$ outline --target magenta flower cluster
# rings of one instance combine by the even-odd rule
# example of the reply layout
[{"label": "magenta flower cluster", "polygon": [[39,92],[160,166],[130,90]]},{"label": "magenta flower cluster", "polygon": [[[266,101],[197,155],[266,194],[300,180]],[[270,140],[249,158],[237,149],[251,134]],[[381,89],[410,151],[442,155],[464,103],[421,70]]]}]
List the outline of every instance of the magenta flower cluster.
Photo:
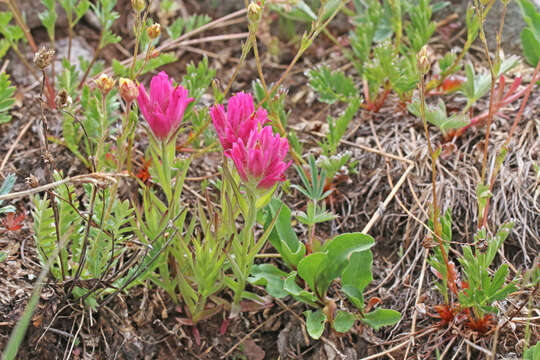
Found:
[{"label": "magenta flower cluster", "polygon": [[170,133],[175,131],[181,123],[185,111],[187,107],[194,99],[188,97],[188,91],[180,85],[174,87],[172,78],[170,81],[168,76],[165,72],[161,72],[152,78],[150,85],[150,93],[148,94],[143,84],[139,85],[139,95],[137,99],[139,107],[144,117],[147,121],[154,134],[158,139],[163,140],[167,138]]},{"label": "magenta flower cluster", "polygon": [[[255,111],[252,95],[241,92],[230,98],[227,111],[223,105],[217,105],[210,109],[210,113],[214,126],[224,150],[224,154],[233,161],[242,181],[259,189],[270,189],[278,182],[285,180],[284,174],[291,162],[284,162],[289,149],[287,138],[281,138],[279,134],[274,134],[271,126],[265,125],[269,122],[267,111],[261,107]],[[139,95],[137,99],[140,109],[155,136],[161,140],[166,139],[170,133],[176,130],[181,122],[186,108],[194,99],[188,97],[188,91],[180,85],[175,87],[165,72],[161,72],[152,78],[150,85],[150,94],[146,92],[144,85],[139,85]]]},{"label": "magenta flower cluster", "polygon": [[277,182],[285,180],[284,173],[291,163],[284,161],[290,147],[286,138],[281,138],[279,134],[274,134],[271,126],[264,126],[269,121],[266,110],[261,108],[254,112],[254,104],[252,96],[241,92],[233,96],[229,101],[227,113],[222,105],[216,105],[210,112],[213,122],[226,156],[232,159],[242,180],[246,183],[253,184],[259,189],[271,189]]}]

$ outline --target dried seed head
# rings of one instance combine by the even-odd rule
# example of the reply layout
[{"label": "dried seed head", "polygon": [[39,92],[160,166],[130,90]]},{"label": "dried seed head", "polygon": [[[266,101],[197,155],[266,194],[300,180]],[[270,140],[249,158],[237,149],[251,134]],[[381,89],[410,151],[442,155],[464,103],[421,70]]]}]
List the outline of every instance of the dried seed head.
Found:
[{"label": "dried seed head", "polygon": [[131,2],[133,10],[137,12],[138,13],[142,12],[146,6],[146,1],[144,0],[131,0]]},{"label": "dried seed head", "polygon": [[98,87],[103,94],[105,94],[109,93],[114,86],[115,82],[116,81],[107,75],[108,74],[103,73],[95,81]]},{"label": "dried seed head", "polygon": [[159,23],[156,23],[149,27],[148,26],[147,33],[150,39],[155,39],[160,36],[161,31],[161,27]]},{"label": "dried seed head", "polygon": [[39,181],[37,177],[31,174],[30,176],[25,179],[27,186],[32,187],[30,188],[34,188],[38,186],[39,186]]},{"label": "dried seed head", "polygon": [[131,79],[124,78],[120,78],[119,81],[119,91],[121,96],[128,104],[130,103],[138,97],[139,93],[138,87],[136,85]]},{"label": "dried seed head", "polygon": [[55,99],[56,106],[60,109],[70,106],[72,103],[72,98],[70,97],[65,89],[61,89],[58,93]]},{"label": "dried seed head", "polygon": [[251,2],[248,6],[248,19],[253,23],[257,23],[260,19],[262,14],[262,10],[260,6],[255,2]]},{"label": "dried seed head", "polygon": [[41,69],[44,69],[51,65],[52,62],[54,58],[55,53],[55,49],[48,49],[44,47],[43,47],[36,53],[35,53],[33,61],[36,66]]},{"label": "dried seed head", "polygon": [[422,243],[422,246],[427,249],[429,249],[433,248],[437,246],[437,244],[431,236],[426,236],[428,237],[425,237]]},{"label": "dried seed head", "polygon": [[417,63],[418,69],[421,73],[425,75],[430,69],[431,61],[427,45],[424,45],[420,51],[417,56]]}]

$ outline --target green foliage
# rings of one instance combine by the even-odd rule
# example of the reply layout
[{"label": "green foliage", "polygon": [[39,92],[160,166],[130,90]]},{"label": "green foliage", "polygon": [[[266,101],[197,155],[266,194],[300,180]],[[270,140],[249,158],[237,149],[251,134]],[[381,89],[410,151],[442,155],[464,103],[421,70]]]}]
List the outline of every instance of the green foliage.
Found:
[{"label": "green foliage", "polygon": [[[493,273],[490,268],[498,250],[513,228],[513,223],[505,223],[493,237],[488,236],[485,228],[480,229],[474,237],[475,251],[468,245],[463,246],[461,255],[458,259],[462,268],[463,282],[459,282],[459,272],[451,261],[449,269],[446,265],[443,254],[438,246],[434,248],[434,255],[428,260],[439,280],[435,285],[444,297],[446,303],[449,304],[449,289],[458,297],[461,309],[472,308],[474,316],[479,320],[487,313],[497,313],[497,309],[493,306],[493,302],[502,300],[517,289],[513,281],[505,286],[505,280],[508,274],[508,264],[503,264]],[[449,209],[441,219],[443,247],[447,258],[452,238],[452,224],[451,213]],[[430,225],[432,228],[434,222],[430,221]]]},{"label": "green foliage", "polygon": [[0,12],[0,34],[4,37],[0,41],[0,59],[4,56],[11,47],[17,48],[18,42],[22,40],[24,42],[26,41],[23,30],[17,25],[10,25],[13,15],[9,12]]},{"label": "green foliage", "polygon": [[[306,212],[300,211],[297,212],[297,219],[301,222],[309,226],[313,226],[316,224],[332,220],[336,216],[326,211],[324,202],[320,205],[317,203],[325,199],[332,191],[324,191],[326,173],[324,169],[319,173],[313,156],[310,154],[309,161],[310,168],[308,173],[302,168],[298,166],[295,167],[304,186],[296,185],[291,186],[309,199]],[[307,178],[309,174],[310,179]]]},{"label": "green foliage", "polygon": [[217,70],[208,68],[208,60],[205,56],[202,61],[201,61],[196,65],[192,62],[188,64],[186,68],[186,72],[187,72],[182,81],[182,85],[188,90],[190,97],[194,98],[196,103],[200,100],[202,96],[207,90],[215,76]]},{"label": "green foliage", "polygon": [[474,252],[469,245],[463,246],[463,256],[458,259],[463,268],[465,280],[468,284],[468,288],[462,290],[459,294],[459,299],[461,306],[473,308],[475,314],[482,316],[488,313],[497,313],[497,308],[493,306],[493,302],[503,300],[512,292],[518,289],[513,282],[505,286],[505,280],[508,273],[508,264],[503,264],[491,276],[490,267],[498,250],[511,231],[514,225],[513,223],[507,223],[501,227],[494,237],[489,237],[484,227],[475,236],[475,243],[480,245],[488,243],[485,251],[477,247]]},{"label": "green foliage", "polygon": [[[14,174],[8,174],[5,178],[1,186],[0,187],[0,195],[5,195],[9,193],[12,189],[15,183],[16,178]],[[15,207],[11,205],[3,206],[1,206],[4,200],[0,200],[0,214],[11,212],[15,212]]]},{"label": "green foliage", "polygon": [[406,34],[411,46],[412,50],[417,53],[431,39],[436,27],[436,23],[431,20],[432,12],[432,8],[429,4],[430,0],[418,0],[417,4],[413,6],[409,3],[405,2],[408,6],[407,12],[410,18],[410,23],[405,28]]},{"label": "green foliage", "polygon": [[339,153],[328,157],[322,154],[317,160],[317,166],[324,170],[328,174],[328,178],[332,179],[335,175],[338,172],[345,166],[350,159],[353,154],[349,151],[344,151],[346,152]]},{"label": "green foliage", "polygon": [[121,37],[114,34],[111,29],[114,22],[120,15],[114,10],[117,0],[98,0],[95,4],[91,4],[90,6],[100,22],[102,34],[99,46],[99,48],[102,48],[109,44],[118,43],[121,39]]},{"label": "green foliage", "polygon": [[56,0],[41,0],[42,4],[45,6],[46,10],[38,15],[43,25],[46,29],[49,37],[51,40],[55,40],[55,25],[57,17],[56,8]]},{"label": "green foliage", "polygon": [[[33,197],[34,236],[40,261],[43,265],[50,262],[49,271],[58,282],[77,279],[76,273],[80,273],[77,284],[72,288],[74,295],[81,296],[91,290],[96,279],[102,279],[116,270],[118,260],[127,249],[124,244],[131,238],[132,229],[130,225],[133,211],[127,200],[121,201],[115,197],[110,197],[110,189],[97,190],[94,186],[85,185],[85,196],[80,204],[78,200],[73,185],[66,184],[56,188],[57,194],[54,199],[58,212],[58,221],[55,225],[53,205],[50,198],[47,194],[42,197],[38,195]],[[87,299],[89,304],[94,304],[99,295],[92,295]],[[90,214],[83,215],[82,208],[91,209]],[[56,172],[54,180],[60,180],[60,175]],[[53,255],[59,250],[59,256]],[[62,242],[65,247],[59,247]],[[102,287],[98,291],[105,291]]]},{"label": "green foliage", "polygon": [[[90,7],[90,2],[87,0],[59,0],[59,2],[63,8],[66,12],[69,25],[72,29],[75,26],[89,9]],[[114,3],[112,6],[106,3],[102,4],[108,9],[114,8]]]},{"label": "green foliage", "polygon": [[76,96],[79,76],[79,71],[77,71],[76,65],[71,65],[67,59],[62,59],[62,71],[58,73],[57,82],[60,89],[64,89],[72,98]]},{"label": "green foliage", "polygon": [[[439,279],[435,284],[436,287],[443,296],[447,304],[449,300],[449,286],[450,285],[448,279],[453,274],[449,274],[448,268],[444,259],[448,257],[449,248],[452,240],[452,214],[449,208],[442,217],[439,218],[442,228],[441,239],[443,246],[443,250],[437,245],[433,250],[433,255],[428,260],[428,262],[438,275],[440,273]],[[433,218],[430,218],[429,225],[432,230],[434,229]]]},{"label": "green foliage", "polygon": [[528,63],[535,67],[540,60],[540,12],[537,11],[537,7],[529,0],[519,0],[519,5],[520,5],[523,17],[523,18],[528,26],[521,31],[521,40],[524,56]]},{"label": "green foliage", "polygon": [[309,334],[313,339],[319,339],[322,335],[324,331],[325,325],[327,318],[321,309],[314,312],[310,310],[304,311],[304,315],[306,319],[306,327]]},{"label": "green foliage", "polygon": [[[75,134],[69,134],[66,139],[66,145],[74,154],[80,153],[80,143],[84,144],[87,157],[93,156],[97,165],[98,170],[102,167],[105,162],[105,157],[110,147],[110,143],[105,141],[109,135],[114,134],[114,128],[112,125],[117,121],[119,105],[120,105],[116,90],[113,90],[107,94],[103,101],[103,95],[98,89],[90,90],[89,86],[84,86],[81,96],[81,105],[84,110],[84,115],[81,119],[82,124],[88,137],[88,139],[82,131],[75,131]],[[86,158],[83,161],[87,167],[91,166],[89,162]]]},{"label": "green foliage", "polygon": [[394,310],[388,309],[377,309],[365,315],[361,322],[363,322],[376,330],[380,329],[381,327],[393,325],[400,321],[401,317],[400,313]]},{"label": "green foliage", "polygon": [[288,267],[292,269],[296,269],[300,260],[305,256],[306,252],[305,245],[300,241],[291,225],[292,223],[292,214],[290,208],[285,205],[278,199],[272,199],[268,206],[269,214],[265,228],[269,226],[271,219],[277,218],[275,225],[269,237],[269,241],[281,255],[283,260]]},{"label": "green foliage", "polygon": [[[219,292],[225,285],[224,274],[226,255],[225,248],[227,240],[219,229],[210,228],[219,224],[206,218],[199,204],[198,220],[201,224],[201,234],[193,234],[195,218],[192,222],[185,236],[181,237],[180,241],[175,241],[171,249],[178,266],[177,280],[182,298],[188,307],[192,319],[195,323],[208,312],[205,308],[208,298]],[[213,214],[214,219],[219,215]]]},{"label": "green foliage", "polygon": [[[416,67],[416,53],[432,38],[436,25],[431,19],[433,9],[428,0],[418,0],[417,2],[385,1],[368,0],[370,1],[355,3],[358,16],[355,19],[356,28],[350,35],[351,51],[347,54],[360,76],[365,77],[369,90],[369,94],[372,101],[378,97],[381,87],[385,91],[394,90],[401,99],[408,99],[418,80],[418,75]],[[402,39],[404,28],[406,37]]]},{"label": "green foliage", "polygon": [[[445,136],[449,130],[462,128],[467,125],[469,121],[466,115],[461,113],[455,114],[448,116],[445,104],[443,100],[439,99],[437,106],[426,106],[425,113],[426,119],[429,123],[438,127]],[[406,107],[412,114],[419,118],[421,117],[420,107],[420,103],[418,99],[415,100]]]},{"label": "green foliage", "polygon": [[190,32],[205,25],[211,21],[210,17],[206,15],[192,15],[187,18],[179,17],[169,26],[166,29],[168,34],[171,39],[175,39],[180,37],[182,35]]},{"label": "green foliage", "polygon": [[532,347],[526,350],[523,355],[523,359],[526,360],[536,360],[540,359],[540,341],[539,341]]},{"label": "green foliage", "polygon": [[[327,118],[329,129],[327,136],[320,144],[324,154],[328,156],[335,154],[342,138],[344,136],[349,124],[357,113],[360,106],[360,98],[352,98],[344,113],[336,119],[329,117]],[[332,179],[335,172],[331,173],[327,173],[329,178]]]},{"label": "green foliage", "polygon": [[332,71],[328,66],[321,66],[308,72],[309,85],[317,92],[319,101],[331,104],[339,101],[346,102],[349,100],[358,96],[358,90],[356,89],[352,78],[348,77],[341,71]]},{"label": "green foliage", "polygon": [[355,20],[356,25],[355,30],[350,33],[350,40],[352,52],[349,56],[353,63],[359,75],[363,74],[364,65],[367,63],[370,57],[372,45],[374,41],[376,42],[388,36],[380,34],[386,33],[385,29],[390,29],[391,36],[391,28],[387,26],[390,20],[385,16],[383,16],[383,9],[379,1],[375,0],[369,0],[364,3],[356,5],[358,16]]},{"label": "green foliage", "polygon": [[331,191],[324,192],[324,186],[326,177],[326,173],[323,169],[319,174],[314,157],[310,154],[308,164],[309,162],[309,172],[307,172],[302,168],[296,165],[295,166],[297,172],[302,182],[303,186],[297,185],[293,185],[293,188],[297,189],[301,193],[309,199],[315,201],[319,201],[325,199],[329,194],[330,196]]},{"label": "green foliage", "polygon": [[[467,106],[461,111],[464,113],[475,103],[482,97],[487,94],[491,86],[491,75],[488,71],[476,75],[473,67],[470,63],[465,66],[466,74],[466,81],[462,84],[461,91],[468,99]],[[502,63],[496,63],[494,66],[494,71],[496,78],[504,74],[518,64],[519,59],[515,56],[511,56],[503,61]]]},{"label": "green foliage", "polygon": [[6,123],[11,120],[11,115],[9,115],[9,110],[15,102],[15,98],[13,96],[15,92],[16,88],[12,86],[8,75],[3,71],[0,75],[0,124]]},{"label": "green foliage", "polygon": [[[330,323],[332,328],[339,332],[347,332],[357,319],[376,329],[382,326],[393,324],[400,320],[400,314],[392,310],[386,310],[378,309],[372,312],[366,313],[363,295],[363,290],[373,279],[371,271],[373,259],[370,249],[375,243],[370,236],[360,233],[349,233],[339,235],[325,243],[320,250],[303,257],[305,249],[295,236],[290,223],[290,213],[284,205],[280,207],[285,212],[285,216],[279,215],[275,228],[275,233],[271,235],[270,240],[286,262],[292,269],[297,268],[288,274],[269,264],[254,266],[255,275],[249,279],[253,282],[260,285],[265,285],[272,296],[281,297],[288,295],[315,308],[315,312],[310,310],[305,312],[307,329],[310,336],[316,339],[322,335],[326,322]],[[339,308],[335,316],[327,312],[326,308],[333,308],[333,300],[326,297],[330,285],[338,279],[342,279],[340,289],[357,308],[357,314]],[[304,288],[299,286],[298,277],[306,284]],[[274,209],[280,200],[274,200]]]}]

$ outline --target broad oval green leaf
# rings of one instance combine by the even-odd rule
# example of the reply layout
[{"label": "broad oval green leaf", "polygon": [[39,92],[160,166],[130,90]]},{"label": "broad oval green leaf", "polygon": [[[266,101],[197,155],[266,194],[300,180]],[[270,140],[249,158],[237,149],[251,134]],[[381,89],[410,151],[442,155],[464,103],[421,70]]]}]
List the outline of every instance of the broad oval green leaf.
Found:
[{"label": "broad oval green leaf", "polygon": [[281,255],[283,259],[289,268],[294,269],[298,266],[299,261],[304,258],[306,251],[305,247],[299,240],[291,225],[292,221],[291,210],[278,199],[272,199],[268,206],[270,213],[265,227],[268,226],[279,211],[279,213],[273,229],[268,239],[271,243]]},{"label": "broad oval green leaf", "polygon": [[310,310],[304,312],[306,319],[306,327],[309,334],[313,339],[319,339],[324,331],[324,327],[327,320],[326,315],[320,310],[313,312]]},{"label": "broad oval green leaf", "polygon": [[338,332],[344,333],[350,330],[354,324],[356,317],[352,314],[346,311],[340,310],[339,309],[333,323],[333,328]]},{"label": "broad oval green leaf", "polygon": [[309,255],[300,261],[298,265],[298,273],[301,278],[307,283],[311,290],[316,291],[316,283],[318,278],[320,274],[324,272],[327,266],[328,262],[328,255],[325,253],[317,252]]},{"label": "broad oval green leaf", "polygon": [[317,306],[317,298],[311,293],[299,287],[296,283],[296,276],[298,272],[294,271],[289,274],[289,276],[285,279],[283,289],[291,295],[296,299],[305,303],[313,306]]},{"label": "broad oval green leaf", "polygon": [[365,251],[371,248],[375,243],[372,237],[366,234],[356,232],[358,233],[348,233],[339,235],[325,244],[322,250],[327,252],[328,256],[328,265],[317,281],[318,293],[323,295],[332,281],[341,276],[341,274],[349,262],[349,258],[352,253],[357,252]]},{"label": "broad oval green leaf", "polygon": [[276,298],[282,298],[290,294],[284,290],[284,278],[286,278],[288,274],[282,271],[275,266],[271,264],[261,264],[252,266],[250,277],[248,279],[249,282],[253,284],[266,286],[265,287],[268,294]]},{"label": "broad oval green leaf", "polygon": [[341,276],[342,283],[345,287],[347,285],[355,287],[359,293],[362,293],[365,288],[373,279],[371,268],[373,263],[373,256],[371,251],[364,251],[351,254],[349,264],[345,268]]}]

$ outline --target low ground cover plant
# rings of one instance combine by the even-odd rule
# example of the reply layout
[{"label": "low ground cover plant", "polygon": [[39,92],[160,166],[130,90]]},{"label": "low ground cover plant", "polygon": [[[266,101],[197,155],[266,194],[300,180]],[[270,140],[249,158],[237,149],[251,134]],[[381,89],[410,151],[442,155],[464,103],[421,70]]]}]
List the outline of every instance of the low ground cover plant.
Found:
[{"label": "low ground cover plant", "polygon": [[[526,88],[520,75],[509,83],[506,76],[521,62],[517,56],[500,57],[500,32],[494,56],[489,50],[483,25],[494,2],[476,2],[465,12],[465,42],[458,52],[448,52],[435,59],[430,46],[438,25],[432,16],[446,5],[425,0],[352,1],[336,0],[305,2],[247,1],[238,19],[228,15],[219,21],[200,14],[160,23],[156,12],[171,12],[175,2],[131,0],[131,37],[134,41],[126,58],[103,61],[101,54],[124,40],[117,32],[118,8],[117,0],[88,0],[41,1],[45,9],[39,16],[49,43],[39,48],[15,0],[7,0],[7,11],[0,12],[0,58],[11,50],[39,86],[35,101],[42,177],[29,176],[26,190],[12,192],[19,179],[14,174],[4,175],[0,191],[1,233],[16,234],[28,220],[41,271],[39,282],[4,351],[3,358],[16,358],[46,278],[64,305],[88,315],[91,321],[111,304],[141,288],[159,294],[161,302],[173,303],[177,326],[189,326],[195,343],[200,347],[202,324],[220,318],[220,335],[226,334],[231,323],[246,321],[249,311],[280,306],[295,316],[312,339],[327,343],[350,336],[367,336],[386,328],[391,335],[404,320],[413,323],[405,341],[380,356],[407,346],[406,359],[417,335],[439,330],[439,338],[462,342],[478,339],[493,346],[488,355],[494,357],[499,332],[520,312],[504,313],[502,304],[517,294],[527,294],[530,304],[538,289],[538,265],[521,274],[504,257],[504,244],[515,223],[491,224],[489,214],[498,176],[506,161],[514,133],[539,74],[533,47],[537,14],[526,0],[520,1],[528,27],[522,32],[526,60],[537,67]],[[424,263],[419,280],[405,283],[418,293],[412,322],[409,309],[389,309],[383,292],[374,294],[387,280],[375,275],[377,245],[383,238],[334,226],[343,214],[336,206],[347,189],[339,179],[356,175],[366,177],[354,152],[343,148],[353,124],[370,122],[388,106],[403,115],[403,122],[418,118],[425,137],[431,182],[422,201],[428,203],[425,219],[410,216],[423,227]],[[443,209],[445,194],[439,190],[439,165],[447,150],[459,142],[472,126],[485,132],[477,178],[475,232],[456,247],[454,233],[470,225],[452,221],[452,209]],[[318,141],[311,141],[294,128],[291,106],[294,97],[283,84],[297,62],[323,35],[349,63],[346,70],[319,63],[306,71],[305,82],[328,114]],[[247,23],[247,32],[235,37],[245,39],[228,77],[220,79],[208,60],[217,54],[203,49],[200,61],[182,62],[181,77],[170,65],[179,61],[176,49],[226,38],[214,35],[194,41],[187,39],[209,28],[216,29],[233,18]],[[260,34],[275,18],[284,30],[305,28],[303,35],[287,32],[296,43],[291,59],[277,79],[270,84],[261,50],[273,41]],[[89,13],[100,30],[93,57],[73,62],[72,44],[77,28]],[[12,122],[11,108],[18,102],[12,80],[4,71],[0,75],[0,124]],[[426,313],[435,319],[416,333],[416,319],[426,274],[439,294],[426,301]],[[513,125],[502,145],[488,149],[493,118],[513,116]],[[60,8],[66,14],[68,43],[67,55],[58,60],[55,49]],[[352,25],[345,42],[329,32],[329,25],[338,16],[345,16]],[[487,71],[477,70],[467,57],[477,39],[485,52]],[[406,179],[394,185],[390,173],[388,197],[371,218],[374,224]],[[59,147],[79,162],[76,175],[53,155]],[[538,351],[526,321],[524,357],[534,359]],[[87,315],[81,316],[79,331],[67,337],[67,358],[84,338],[79,336]],[[251,59],[257,78],[251,82],[237,81]],[[29,197],[31,214],[3,201]],[[410,158],[370,148],[374,153],[418,167]],[[449,105],[454,97],[465,99],[459,109]],[[519,101],[521,108],[514,114],[506,108]],[[34,53],[32,62],[27,60],[26,51]],[[0,251],[0,264],[9,256]],[[432,136],[429,125],[435,126],[437,137]],[[186,185],[196,181],[198,188]]]}]

